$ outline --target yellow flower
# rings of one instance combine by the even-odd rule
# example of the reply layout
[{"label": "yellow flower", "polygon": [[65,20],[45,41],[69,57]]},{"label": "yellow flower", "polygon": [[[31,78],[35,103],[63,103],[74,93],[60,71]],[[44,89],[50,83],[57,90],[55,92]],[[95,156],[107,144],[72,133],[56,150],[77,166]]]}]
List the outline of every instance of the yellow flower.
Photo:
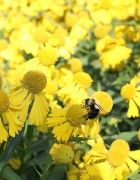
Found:
[{"label": "yellow flower", "polygon": [[58,53],[57,48],[53,47],[49,45],[46,45],[46,46],[40,49],[38,53],[38,57],[37,55],[39,61],[44,65],[48,66],[49,65],[55,64],[55,62],[56,62],[58,57]]},{"label": "yellow flower", "polygon": [[76,14],[70,13],[72,12],[67,12],[65,16],[65,22],[68,27],[71,28],[76,24],[78,19]]},{"label": "yellow flower", "polygon": [[87,89],[87,88],[91,86],[91,84],[93,81],[89,74],[82,72],[78,72],[74,74],[73,78],[74,82],[80,85],[80,87]]},{"label": "yellow flower", "polygon": [[99,38],[103,38],[106,34],[107,36],[107,33],[111,31],[111,25],[109,24],[104,24],[98,23],[95,28],[94,31],[95,37]]},{"label": "yellow flower", "polygon": [[72,147],[69,146],[65,144],[57,144],[55,143],[52,147],[50,151],[51,152],[49,152],[52,157],[52,158],[56,163],[60,164],[63,163],[61,164],[66,164],[71,163],[74,157],[74,152],[72,148]]},{"label": "yellow flower", "polygon": [[59,82],[60,89],[57,93],[57,94],[64,102],[72,104],[75,103],[81,104],[84,98],[85,100],[88,96],[86,89],[89,88],[93,80],[92,79],[89,74],[88,74],[84,72],[78,72],[73,74],[72,72],[63,68],[62,68],[60,72],[61,72]]},{"label": "yellow flower", "polygon": [[68,63],[70,66],[71,71],[75,73],[81,71],[82,71],[82,61],[81,63],[80,59],[76,58],[73,58],[69,59]]},{"label": "yellow flower", "polygon": [[[69,168],[67,172],[67,176],[68,180],[79,180],[79,176],[85,172],[86,171],[82,169],[77,167],[77,166],[73,164],[69,166]],[[80,178],[80,180],[81,180],[81,179]]]},{"label": "yellow flower", "polygon": [[25,51],[27,54],[32,53],[30,54],[36,55],[39,47],[40,45],[41,44],[36,41],[35,41],[33,36],[34,32],[32,32],[32,31],[37,28],[36,27],[33,23],[26,22],[26,26],[24,25],[17,29],[12,30],[11,34],[9,38],[10,42],[14,45],[15,48],[16,46],[16,49]]},{"label": "yellow flower", "polygon": [[0,39],[0,51],[2,51],[8,47],[8,42],[4,39]]},{"label": "yellow flower", "polygon": [[50,36],[50,33],[46,31],[44,27],[40,26],[42,27],[38,27],[34,29],[36,30],[33,32],[33,36],[34,40],[38,43],[46,43],[48,40]]},{"label": "yellow flower", "polygon": [[115,69],[116,69],[129,58],[132,51],[131,49],[126,47],[125,44],[125,42],[121,39],[116,39],[109,36],[105,36],[104,38],[100,39],[97,43],[96,47],[96,51],[101,55],[100,57],[100,61],[103,68],[104,69],[106,70],[110,68]]},{"label": "yellow flower", "polygon": [[42,91],[45,89],[47,82],[47,72],[46,68],[37,62],[33,59],[22,65],[20,69],[17,69],[20,71],[20,75],[21,75],[18,80],[17,83],[11,92],[11,99],[14,104],[22,106],[22,110],[20,114],[20,118],[24,124],[30,106],[30,113],[28,114],[29,118],[29,124],[38,126],[39,125],[43,125],[48,112],[48,103],[44,92]]},{"label": "yellow flower", "polygon": [[2,141],[7,141],[7,140],[10,134],[11,137],[15,137],[16,134],[18,134],[18,131],[21,130],[22,126],[22,124],[20,120],[18,119],[19,113],[19,107],[17,106],[12,105],[12,102],[10,97],[8,97],[8,95],[2,90],[0,90],[0,132],[1,130],[0,143],[4,142]]},{"label": "yellow flower", "polygon": [[[84,158],[86,165],[86,170],[92,177],[95,173],[96,175],[95,170],[98,170],[98,172],[103,180],[111,179],[113,180],[118,179],[122,180],[126,178],[130,173],[133,173],[140,168],[139,164],[136,162],[140,160],[140,150],[130,151],[130,149],[129,145],[126,141],[121,139],[116,139],[111,145],[109,150],[107,150],[105,146],[103,141],[97,141],[94,145],[90,151],[88,151]],[[99,147],[103,146],[102,147],[102,148]]]},{"label": "yellow flower", "polygon": [[[61,141],[66,142],[71,138],[74,136],[83,134],[82,135],[85,137],[89,131],[88,132],[87,133],[86,127],[84,128],[83,126],[87,126],[89,130],[89,121],[86,120],[87,110],[78,104],[74,104],[64,108],[55,108],[52,112],[47,119],[47,126],[49,127],[53,127],[53,131],[52,132],[58,141]],[[92,126],[90,126],[90,128],[94,127],[94,121],[92,121]]]},{"label": "yellow flower", "polygon": [[121,96],[123,96],[129,103],[128,111],[127,112],[127,116],[130,117],[139,117],[139,113],[140,101],[140,84],[139,86],[140,81],[140,77],[137,76],[133,78],[130,82],[131,83],[128,83],[122,87],[121,92]]},{"label": "yellow flower", "polygon": [[65,39],[67,36],[67,30],[62,27],[58,27],[55,31],[51,36],[48,41],[48,45],[49,44],[54,47],[58,47],[58,48],[64,45]]}]

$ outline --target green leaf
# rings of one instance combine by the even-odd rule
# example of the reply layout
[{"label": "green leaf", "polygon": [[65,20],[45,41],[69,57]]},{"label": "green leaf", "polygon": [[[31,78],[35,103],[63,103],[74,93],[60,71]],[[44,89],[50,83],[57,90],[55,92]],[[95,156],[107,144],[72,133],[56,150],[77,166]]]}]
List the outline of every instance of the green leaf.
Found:
[{"label": "green leaf", "polygon": [[131,175],[127,177],[127,179],[125,180],[140,180],[140,171],[139,170],[137,171]]},{"label": "green leaf", "polygon": [[65,165],[58,165],[60,166],[56,166],[49,170],[49,174],[47,174],[47,175],[42,177],[41,180],[55,180],[55,179],[59,180],[66,179],[66,172],[65,174],[66,169]]},{"label": "green leaf", "polygon": [[6,166],[4,170],[1,175],[2,175],[3,178],[7,180],[21,180],[21,178],[8,166]]},{"label": "green leaf", "polygon": [[123,132],[118,135],[115,135],[111,137],[114,139],[123,139],[127,141],[131,141],[132,139],[136,137],[137,133],[137,131],[130,131],[132,132],[128,131],[130,132]]},{"label": "green leaf", "polygon": [[13,138],[7,142],[6,146],[3,152],[1,157],[0,158],[0,171],[1,173],[4,169],[8,161],[12,156],[16,148],[22,137],[23,131],[23,130],[19,133],[21,134],[19,134],[14,138]]}]

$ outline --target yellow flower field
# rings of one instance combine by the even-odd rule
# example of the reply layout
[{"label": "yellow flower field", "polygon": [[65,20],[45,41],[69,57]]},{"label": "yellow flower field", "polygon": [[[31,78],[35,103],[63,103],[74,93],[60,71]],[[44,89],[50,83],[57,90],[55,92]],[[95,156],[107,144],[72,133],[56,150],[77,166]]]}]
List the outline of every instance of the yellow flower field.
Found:
[{"label": "yellow flower field", "polygon": [[133,180],[140,179],[140,0],[0,0],[0,179],[5,180],[120,180]]}]

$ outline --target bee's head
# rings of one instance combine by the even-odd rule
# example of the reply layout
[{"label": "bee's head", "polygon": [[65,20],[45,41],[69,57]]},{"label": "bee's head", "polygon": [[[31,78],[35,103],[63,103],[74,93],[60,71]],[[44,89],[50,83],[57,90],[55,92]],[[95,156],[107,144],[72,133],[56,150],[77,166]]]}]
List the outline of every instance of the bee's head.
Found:
[{"label": "bee's head", "polygon": [[86,98],[88,99],[84,99],[83,103],[83,107],[90,107],[94,105],[95,105],[95,100],[91,98]]}]

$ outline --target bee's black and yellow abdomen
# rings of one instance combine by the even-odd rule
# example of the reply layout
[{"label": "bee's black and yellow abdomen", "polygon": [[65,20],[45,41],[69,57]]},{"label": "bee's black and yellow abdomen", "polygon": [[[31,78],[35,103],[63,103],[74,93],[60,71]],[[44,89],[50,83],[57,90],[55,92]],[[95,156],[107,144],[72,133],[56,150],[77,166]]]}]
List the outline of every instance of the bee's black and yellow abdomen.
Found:
[{"label": "bee's black and yellow abdomen", "polygon": [[88,112],[88,117],[86,118],[90,119],[94,119],[97,118],[100,112],[100,110],[98,109],[94,109],[96,108],[92,109],[93,110]]}]

